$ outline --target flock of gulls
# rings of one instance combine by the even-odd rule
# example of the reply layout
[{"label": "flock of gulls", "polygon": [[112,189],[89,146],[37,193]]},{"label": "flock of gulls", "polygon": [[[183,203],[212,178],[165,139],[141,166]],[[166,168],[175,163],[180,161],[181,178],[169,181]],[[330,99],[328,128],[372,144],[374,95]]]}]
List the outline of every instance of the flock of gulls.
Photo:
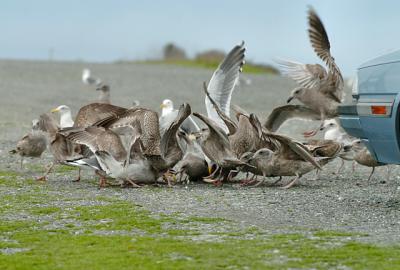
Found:
[{"label": "flock of gulls", "polygon": [[[40,157],[47,148],[54,159],[40,180],[45,180],[55,164],[61,164],[78,167],[80,173],[75,181],[80,181],[81,168],[88,168],[98,175],[100,188],[110,184],[107,180],[115,179],[112,184],[137,187],[147,184],[169,184],[192,181],[203,181],[217,186],[240,177],[242,185],[259,185],[267,182],[287,188],[294,186],[303,175],[315,170],[317,176],[325,165],[337,158],[342,160],[338,173],[346,160],[350,160],[372,168],[371,177],[376,166],[379,166],[359,139],[349,137],[340,127],[337,121],[339,104],[343,101],[344,82],[339,68],[331,55],[329,40],[322,21],[311,7],[308,12],[308,32],[311,44],[318,57],[325,63],[326,67],[316,64],[304,64],[292,61],[278,61],[284,74],[293,79],[299,86],[291,91],[286,104],[275,108],[263,123],[254,113],[231,104],[231,98],[245,62],[245,51],[244,42],[234,47],[225,57],[213,74],[209,82],[203,85],[207,115],[191,111],[191,107],[187,102],[174,109],[173,101],[166,99],[161,103],[161,116],[154,110],[143,107],[137,101],[130,109],[110,104],[110,87],[85,69],[82,76],[83,83],[96,87],[100,94],[98,102],[82,106],[73,119],[70,107],[62,105],[32,121],[32,130],[18,142],[12,153],[18,153],[21,157],[21,167],[24,157]],[[320,126],[316,129],[304,132],[307,142],[302,142],[278,133],[282,124],[293,118],[300,118],[320,121]],[[292,178],[285,185],[278,184],[284,176]],[[324,132],[323,139],[310,139],[319,132]],[[302,105],[288,104],[296,98]],[[55,112],[59,114],[59,121],[54,117]]]}]

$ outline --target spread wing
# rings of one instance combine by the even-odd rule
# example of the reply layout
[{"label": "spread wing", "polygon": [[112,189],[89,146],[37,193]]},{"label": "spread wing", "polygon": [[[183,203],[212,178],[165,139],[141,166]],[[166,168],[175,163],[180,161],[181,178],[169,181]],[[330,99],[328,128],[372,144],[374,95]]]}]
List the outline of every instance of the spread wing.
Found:
[{"label": "spread wing", "polygon": [[270,131],[274,132],[278,130],[283,123],[290,119],[299,118],[307,120],[320,120],[320,114],[319,114],[305,106],[301,105],[283,105],[285,106],[276,107],[270,114],[264,124],[264,127]]},{"label": "spread wing", "polygon": [[230,135],[234,134],[235,133],[237,129],[237,125],[222,111],[220,109],[218,105],[210,95],[207,89],[207,86],[205,82],[204,83],[204,89],[206,96],[211,103],[213,107],[213,108],[218,115],[220,120],[222,120],[227,128]]},{"label": "spread wing", "polygon": [[309,26],[308,31],[311,44],[314,49],[315,53],[325,62],[328,67],[329,71],[328,77],[329,83],[335,87],[325,87],[321,89],[326,92],[330,92],[337,97],[338,100],[342,100],[343,96],[343,88],[344,84],[342,75],[339,68],[336,64],[334,59],[331,54],[330,49],[330,44],[329,39],[324,26],[318,15],[316,13],[311,7],[308,12],[308,18]]},{"label": "spread wing", "polygon": [[99,103],[92,103],[81,107],[75,119],[74,123],[74,127],[85,127],[90,126],[103,119],[109,117],[119,115],[127,111],[128,109],[117,106],[109,104]]},{"label": "spread wing", "polygon": [[[208,85],[207,89],[209,93],[212,98],[216,103],[223,113],[229,117],[230,102],[234,88],[238,80],[244,61],[245,54],[244,41],[242,44],[234,47],[228,54],[220,64],[216,70],[213,74]],[[206,107],[208,116],[222,128],[227,132],[228,130],[216,111],[207,96],[205,102]]]},{"label": "spread wing", "polygon": [[305,64],[293,61],[283,60],[275,60],[281,68],[282,74],[289,77],[295,81],[301,86],[306,88],[310,88],[319,87],[322,79],[326,78],[326,70],[321,65],[317,64]]}]

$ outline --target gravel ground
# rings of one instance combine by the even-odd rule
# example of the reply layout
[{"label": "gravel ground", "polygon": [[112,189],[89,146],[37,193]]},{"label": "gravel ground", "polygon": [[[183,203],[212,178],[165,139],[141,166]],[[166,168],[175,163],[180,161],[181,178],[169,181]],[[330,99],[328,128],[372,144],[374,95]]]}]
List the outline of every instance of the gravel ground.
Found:
[{"label": "gravel ground", "polygon": [[[148,187],[137,189],[106,188],[100,191],[92,180],[93,174],[85,171],[82,183],[71,183],[76,174],[72,170],[67,176],[51,175],[47,184],[63,193],[67,192],[73,197],[89,197],[100,194],[131,201],[155,213],[178,213],[189,216],[219,217],[234,221],[239,226],[257,226],[269,233],[295,232],[301,230],[319,229],[344,231],[354,233],[368,234],[361,240],[382,244],[397,244],[400,239],[400,205],[399,170],[397,166],[390,166],[391,173],[388,179],[386,167],[378,168],[370,183],[366,180],[371,169],[359,166],[352,172],[350,162],[340,175],[333,174],[340,162],[335,161],[326,167],[318,180],[313,180],[314,174],[306,175],[299,185],[289,190],[283,190],[278,187],[266,186],[254,188],[231,183],[218,188],[209,185],[192,183],[187,186],[181,185],[170,188],[160,188]],[[0,61],[0,151],[0,171],[19,171],[29,179],[40,174],[40,166],[52,159],[47,152],[42,160],[26,160],[22,172],[19,168],[18,158],[7,153],[18,139],[29,130],[30,120],[60,104],[70,105],[74,112],[81,106],[96,98],[95,90],[81,84],[80,77],[82,68],[88,66],[94,73],[110,83],[112,88],[112,99],[115,104],[129,106],[132,100],[138,99],[146,106],[157,108],[163,98],[170,98],[178,103],[188,101],[192,106],[194,111],[204,112],[202,89],[202,81],[207,80],[213,74],[211,70],[192,69],[158,65],[59,63],[16,61]],[[233,102],[264,117],[275,106],[283,103],[293,84],[289,81],[278,76],[258,75],[245,75],[253,80],[250,86],[243,86],[234,94]],[[282,129],[285,134],[298,134],[305,130],[304,123],[293,122]],[[11,192],[11,190],[1,190],[0,192]]]}]

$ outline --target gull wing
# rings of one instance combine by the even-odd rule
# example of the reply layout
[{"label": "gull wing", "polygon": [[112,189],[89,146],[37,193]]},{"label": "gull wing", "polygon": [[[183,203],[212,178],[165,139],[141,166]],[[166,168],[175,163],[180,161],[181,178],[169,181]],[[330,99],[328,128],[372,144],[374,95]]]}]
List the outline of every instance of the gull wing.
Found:
[{"label": "gull wing", "polygon": [[319,114],[307,107],[303,105],[284,105],[279,107],[275,107],[268,117],[263,126],[270,131],[274,132],[278,130],[283,123],[290,119],[299,118],[307,120],[321,120],[320,114]]},{"label": "gull wing", "polygon": [[170,125],[163,135],[161,139],[160,146],[162,155],[164,156],[167,154],[169,146],[171,145],[172,139],[177,139],[177,133],[179,128],[184,121],[191,113],[191,108],[189,104],[185,103],[180,106],[177,117],[176,118]]},{"label": "gull wing", "polygon": [[280,143],[281,147],[279,151],[282,155],[287,156],[294,156],[292,155],[294,154],[289,152],[293,152],[296,154],[304,160],[309,162],[319,169],[322,169],[321,165],[318,163],[312,155],[303,144],[294,140],[289,137],[286,136],[273,133],[266,133],[265,135],[276,140]]},{"label": "gull wing", "polygon": [[277,64],[280,66],[282,74],[287,76],[294,80],[301,86],[305,88],[310,88],[319,87],[321,83],[321,80],[325,78],[327,74],[325,68],[318,64],[305,64],[293,61],[285,60],[276,60]]},{"label": "gull wing", "polygon": [[218,105],[210,95],[207,89],[207,86],[205,82],[204,83],[204,90],[207,98],[208,98],[217,114],[218,114],[219,118],[223,121],[227,128],[230,135],[234,134],[235,133],[237,129],[237,125],[222,111],[220,109]]},{"label": "gull wing", "polygon": [[[222,112],[229,117],[230,111],[229,113],[231,99],[234,88],[237,82],[244,63],[245,52],[244,43],[243,41],[242,44],[235,46],[228,54],[220,64],[213,74],[209,82],[207,89],[211,97],[216,103]],[[205,103],[208,117],[212,119],[216,123],[227,132],[228,130],[224,123],[219,116],[208,97],[205,97]]]},{"label": "gull wing", "polygon": [[313,48],[318,57],[325,62],[329,70],[328,78],[329,84],[333,84],[335,87],[327,87],[321,88],[325,92],[329,92],[334,95],[335,95],[338,100],[342,100],[343,96],[343,88],[344,84],[342,75],[339,68],[336,64],[334,59],[331,54],[330,49],[330,42],[327,33],[323,24],[319,17],[313,8],[309,8],[308,15],[308,20],[309,26],[308,30],[309,36],[310,41]]}]

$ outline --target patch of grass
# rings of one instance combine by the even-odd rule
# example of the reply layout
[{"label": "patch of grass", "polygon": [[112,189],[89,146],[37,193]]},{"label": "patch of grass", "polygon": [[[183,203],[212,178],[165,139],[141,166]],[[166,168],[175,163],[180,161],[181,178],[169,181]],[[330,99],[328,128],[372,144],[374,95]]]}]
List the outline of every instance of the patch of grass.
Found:
[{"label": "patch of grass", "polygon": [[54,172],[59,173],[67,173],[72,171],[76,171],[76,172],[78,171],[77,167],[64,165],[56,165],[54,168]]},{"label": "patch of grass", "polygon": [[58,213],[62,210],[58,207],[37,207],[33,209],[30,212],[35,215],[47,215],[57,213]]},{"label": "patch of grass", "polygon": [[[302,233],[269,236],[255,226],[243,229],[236,228],[234,222],[218,218],[202,217],[183,217],[178,214],[153,217],[151,213],[132,203],[98,195],[91,203],[104,202],[104,204],[84,206],[71,204],[73,200],[67,195],[49,195],[49,187],[40,185],[27,189],[21,189],[17,195],[0,196],[0,209],[5,206],[6,212],[0,211],[0,269],[227,269],[266,269],[311,268],[322,269],[344,267],[355,269],[391,269],[400,267],[400,246],[381,247],[352,241],[348,237],[361,235],[330,231],[306,231]],[[6,254],[1,251],[10,248],[20,248],[20,252]],[[226,231],[213,232],[213,226],[218,227],[225,226]],[[68,202],[68,207],[64,208],[57,203]],[[29,214],[33,216],[24,220],[17,220]],[[41,219],[41,215],[48,215],[44,223]],[[57,224],[62,226],[48,226]]]},{"label": "patch of grass", "polygon": [[[214,70],[218,67],[219,63],[219,62],[206,61],[194,60],[155,60],[151,61],[141,61],[137,63],[154,64],[167,64],[187,67],[196,68],[204,68]],[[275,68],[267,66],[251,64],[247,63],[243,66],[243,72],[245,73],[258,74],[277,74],[279,73]]]},{"label": "patch of grass", "polygon": [[345,232],[339,231],[332,231],[326,230],[328,231],[317,231],[314,233],[313,234],[314,236],[327,238],[329,237],[333,238],[340,237],[345,237],[362,236],[368,236],[368,234],[357,234]]}]

